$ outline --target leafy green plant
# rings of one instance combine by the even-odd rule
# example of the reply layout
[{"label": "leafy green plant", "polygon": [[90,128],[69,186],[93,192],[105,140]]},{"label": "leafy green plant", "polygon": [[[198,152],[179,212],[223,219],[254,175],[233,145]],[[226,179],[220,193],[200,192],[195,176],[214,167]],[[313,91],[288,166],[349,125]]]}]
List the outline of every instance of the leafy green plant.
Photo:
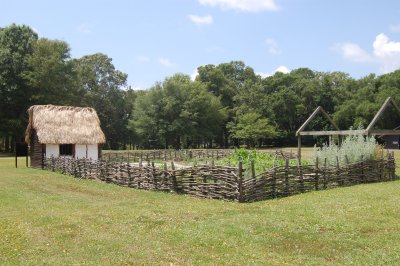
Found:
[{"label": "leafy green plant", "polygon": [[[241,161],[243,164],[243,168],[246,169],[245,176],[251,175],[251,162],[254,161],[254,166],[256,174],[264,172],[269,169],[273,168],[275,166],[285,166],[285,159],[272,155],[271,153],[254,150],[250,150],[242,148],[235,150],[231,155],[217,162],[218,164],[225,165],[237,166]],[[296,159],[291,159],[293,160],[289,160],[289,165],[295,165],[298,163]],[[307,163],[304,160],[303,163]]]},{"label": "leafy green plant", "polygon": [[319,158],[318,159],[320,163],[325,163],[326,159],[326,166],[336,166],[337,162],[341,165],[349,164],[357,162],[362,160],[375,158],[376,150],[379,148],[374,137],[365,137],[361,135],[354,135],[347,137],[342,141],[340,145],[335,143],[328,144],[324,144],[321,148],[316,149],[315,154],[315,159]]}]

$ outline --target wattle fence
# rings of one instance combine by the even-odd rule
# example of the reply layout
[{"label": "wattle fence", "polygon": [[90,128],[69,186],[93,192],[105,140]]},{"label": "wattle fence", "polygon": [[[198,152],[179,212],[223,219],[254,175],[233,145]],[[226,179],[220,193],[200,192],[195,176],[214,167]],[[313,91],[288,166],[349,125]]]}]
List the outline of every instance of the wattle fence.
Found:
[{"label": "wattle fence", "polygon": [[171,160],[178,161],[186,161],[194,159],[203,159],[218,160],[227,156],[234,152],[232,149],[196,149],[192,150],[188,149],[176,150],[166,149],[164,150],[144,150],[116,152],[111,151],[103,154],[103,159],[109,161],[125,162],[156,161],[167,161]]},{"label": "wattle fence", "polygon": [[[78,178],[89,179],[95,179],[119,185],[141,189],[162,191],[193,195],[197,197],[219,199],[243,202],[250,202],[293,195],[309,191],[320,190],[366,183],[389,181],[396,179],[394,154],[390,153],[377,160],[367,160],[343,166],[327,167],[325,163],[321,164],[317,161],[315,165],[301,165],[295,166],[289,165],[289,159],[284,166],[276,167],[255,176],[254,169],[243,169],[243,164],[239,163],[238,167],[216,166],[212,164],[179,169],[175,169],[174,163],[169,164],[165,163],[157,167],[155,163],[132,163],[104,160],[93,161],[85,159],[75,159],[67,157],[49,158],[45,160],[45,169],[71,175]],[[251,176],[243,177],[246,170],[252,172]]]}]

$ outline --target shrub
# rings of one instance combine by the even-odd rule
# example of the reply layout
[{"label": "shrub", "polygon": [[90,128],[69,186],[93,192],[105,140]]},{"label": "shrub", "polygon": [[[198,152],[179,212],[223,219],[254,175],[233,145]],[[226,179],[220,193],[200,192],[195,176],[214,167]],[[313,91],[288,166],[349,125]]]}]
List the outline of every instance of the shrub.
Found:
[{"label": "shrub", "polygon": [[361,135],[356,135],[352,136],[348,136],[344,139],[340,145],[334,143],[329,145],[325,144],[320,148],[316,149],[315,156],[315,160],[317,157],[321,165],[326,160],[327,166],[336,166],[338,160],[340,165],[351,164],[362,160],[375,158],[375,152],[378,146],[374,137],[365,137]]}]

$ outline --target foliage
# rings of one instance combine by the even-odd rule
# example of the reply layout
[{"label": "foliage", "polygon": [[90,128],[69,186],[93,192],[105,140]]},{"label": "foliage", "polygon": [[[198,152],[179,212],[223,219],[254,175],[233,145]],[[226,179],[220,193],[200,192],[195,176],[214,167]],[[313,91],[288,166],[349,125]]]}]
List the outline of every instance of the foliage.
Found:
[{"label": "foliage", "polygon": [[371,159],[375,158],[377,148],[378,148],[375,137],[365,137],[361,135],[355,135],[353,136],[347,136],[339,145],[335,143],[325,144],[319,149],[316,150],[315,157],[319,159],[320,164],[324,164],[326,159],[327,166],[336,166],[338,162],[340,166],[353,163],[358,162],[362,160]]},{"label": "foliage", "polygon": [[108,147],[112,149],[118,149],[121,144],[126,143],[129,134],[126,127],[130,114],[132,105],[125,100],[127,92],[120,89],[126,85],[127,74],[115,69],[111,58],[98,52],[97,54],[89,55],[73,61],[74,68],[77,74],[76,82],[78,87],[81,91],[82,95],[81,101],[79,105],[89,106],[94,108],[97,112],[101,123],[101,126],[106,136]]},{"label": "foliage", "polygon": [[[101,53],[86,55],[81,58],[71,59],[69,44],[63,41],[40,38],[29,26],[13,24],[0,29],[0,139],[0,150],[4,142],[7,151],[14,141],[11,136],[23,136],[27,121],[26,109],[33,104],[56,104],[94,107],[97,111],[107,138],[106,148],[124,148],[128,142],[147,148],[184,147],[199,148],[240,146],[244,141],[250,146],[258,145],[270,146],[292,145],[296,143],[295,132],[318,105],[322,106],[334,119],[339,128],[348,128],[361,123],[365,128],[387,97],[392,96],[396,103],[400,102],[400,70],[380,76],[372,74],[357,80],[342,72],[321,72],[299,67],[286,74],[279,72],[267,77],[258,76],[253,69],[241,61],[224,62],[218,65],[207,64],[199,67],[196,81],[191,81],[188,76],[177,74],[158,83],[148,90],[136,91],[127,88],[127,75],[115,67],[110,57]],[[391,106],[383,115],[375,127],[379,129],[392,129],[399,126],[400,116]],[[309,125],[310,129],[327,130],[329,126],[325,119],[315,119]]]},{"label": "foliage", "polygon": [[27,119],[25,115],[26,111],[30,104],[30,99],[34,93],[33,89],[26,81],[22,73],[31,67],[27,63],[28,58],[33,52],[33,47],[38,38],[37,34],[30,28],[26,26],[20,26],[13,24],[5,28],[0,28],[0,115],[0,133],[14,134],[19,131],[23,131]]},{"label": "foliage", "polygon": [[137,97],[134,107],[133,113],[133,117],[130,121],[129,127],[136,132],[150,146],[172,147],[177,148],[190,146],[197,143],[203,143],[211,140],[216,137],[222,124],[226,117],[226,111],[222,106],[219,99],[205,89],[204,85],[198,82],[194,82],[190,80],[189,76],[177,74],[152,88],[146,93]]},{"label": "foliage", "polygon": [[[246,177],[251,175],[251,164],[253,160],[254,162],[255,173],[258,174],[277,166],[285,166],[285,159],[281,158],[282,157],[277,157],[268,152],[260,151],[254,149],[252,150],[241,148],[239,149],[235,149],[233,153],[229,156],[217,162],[217,164],[227,165],[229,164],[236,167],[241,161],[243,164],[243,168],[246,169],[245,173]],[[297,160],[289,160],[289,165],[297,165]],[[301,163],[307,163],[305,160]]]},{"label": "foliage", "polygon": [[258,141],[264,138],[269,139],[274,139],[277,135],[277,131],[275,127],[270,123],[269,119],[265,118],[262,118],[262,116],[256,113],[247,113],[241,115],[237,117],[237,124],[232,123],[227,125],[228,128],[233,138],[234,138],[246,141],[250,147],[254,147]]}]

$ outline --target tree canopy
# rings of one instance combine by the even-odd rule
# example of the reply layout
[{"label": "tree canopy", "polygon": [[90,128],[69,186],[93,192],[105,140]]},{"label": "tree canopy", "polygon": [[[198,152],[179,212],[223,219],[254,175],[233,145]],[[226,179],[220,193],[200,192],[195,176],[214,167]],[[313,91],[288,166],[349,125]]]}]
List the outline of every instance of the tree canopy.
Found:
[{"label": "tree canopy", "polygon": [[[118,149],[130,144],[145,148],[229,147],[243,145],[291,145],[295,143],[295,132],[317,106],[321,106],[330,114],[341,129],[361,126],[366,127],[385,99],[390,96],[400,103],[400,70],[380,76],[372,74],[356,80],[343,72],[320,72],[305,68],[295,69],[288,73],[277,73],[267,77],[258,76],[253,68],[240,61],[232,61],[217,65],[209,64],[198,67],[198,75],[193,82],[188,75],[178,73],[159,82],[147,90],[135,91],[127,86],[127,74],[115,68],[112,58],[105,54],[99,53],[71,59],[69,44],[64,41],[41,38],[28,26],[12,24],[0,30],[0,149],[11,149],[14,138],[23,136],[27,121],[26,111],[30,105],[37,104],[88,106],[96,109],[107,139],[106,148]],[[400,118],[389,111],[376,126],[386,130],[400,126]],[[323,119],[316,119],[308,126],[322,129],[328,126]]]}]

